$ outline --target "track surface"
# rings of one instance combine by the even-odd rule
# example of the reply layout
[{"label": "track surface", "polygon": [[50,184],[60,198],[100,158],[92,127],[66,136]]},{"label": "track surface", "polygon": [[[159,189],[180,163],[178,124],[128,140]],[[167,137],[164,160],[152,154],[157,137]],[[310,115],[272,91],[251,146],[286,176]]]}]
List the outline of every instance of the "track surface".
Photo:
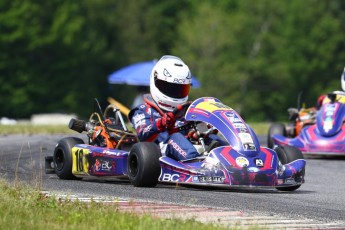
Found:
[{"label": "track surface", "polygon": [[[89,197],[109,197],[121,200],[142,201],[158,202],[162,210],[166,210],[168,206],[176,208],[176,205],[182,205],[189,212],[205,215],[204,211],[220,210],[224,215],[218,214],[218,222],[222,222],[222,218],[237,217],[242,216],[244,221],[249,217],[257,219],[255,223],[259,223],[258,219],[274,219],[281,224],[275,223],[278,228],[286,226],[290,229],[309,228],[330,228],[345,229],[345,158],[333,158],[323,159],[307,158],[306,181],[296,192],[279,192],[275,190],[232,190],[186,187],[164,184],[160,184],[155,188],[135,188],[126,181],[102,181],[90,180],[68,181],[59,180],[57,176],[44,174],[44,157],[52,154],[56,143],[64,135],[1,135],[0,140],[0,176],[11,181],[18,180],[43,187],[42,190],[61,194]],[[169,205],[160,203],[169,201]],[[195,207],[193,211],[187,207]],[[302,225],[294,224],[292,224],[302,222]],[[183,208],[178,206],[178,210]]]}]

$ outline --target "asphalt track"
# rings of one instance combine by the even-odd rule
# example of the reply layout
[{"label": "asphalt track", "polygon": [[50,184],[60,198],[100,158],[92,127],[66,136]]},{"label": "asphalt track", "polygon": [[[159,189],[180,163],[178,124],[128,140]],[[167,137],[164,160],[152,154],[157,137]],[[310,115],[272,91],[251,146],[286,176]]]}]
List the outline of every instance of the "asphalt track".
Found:
[{"label": "asphalt track", "polygon": [[[248,223],[254,223],[268,228],[303,229],[311,228],[316,229],[345,229],[345,158],[333,158],[321,159],[307,157],[306,182],[296,192],[280,192],[276,190],[248,190],[187,187],[170,184],[160,184],[154,188],[135,188],[126,181],[110,181],[88,180],[67,181],[61,180],[55,175],[44,175],[44,157],[52,154],[55,144],[65,135],[0,135],[0,176],[10,181],[21,181],[41,187],[43,191],[47,192],[80,199],[86,199],[100,197],[101,200],[120,201],[124,210],[129,207],[127,201],[147,204],[144,208],[151,206],[162,216],[166,216],[174,211],[177,217],[181,211],[194,215],[195,219],[206,222],[205,215],[219,223],[232,225],[243,226]],[[143,210],[143,206],[139,206],[138,211]],[[265,137],[260,137],[264,143]]]}]

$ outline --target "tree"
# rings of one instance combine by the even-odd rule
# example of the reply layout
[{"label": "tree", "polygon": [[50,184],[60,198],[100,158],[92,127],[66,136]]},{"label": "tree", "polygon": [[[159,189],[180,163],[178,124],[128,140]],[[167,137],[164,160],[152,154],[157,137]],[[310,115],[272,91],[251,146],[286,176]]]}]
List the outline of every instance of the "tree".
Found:
[{"label": "tree", "polygon": [[247,1],[208,1],[193,1],[193,14],[183,14],[178,30],[179,39],[174,48],[177,52],[185,52],[192,69],[206,87],[194,93],[193,97],[205,95],[218,97],[225,103],[233,107],[246,117],[253,120],[274,120],[286,118],[286,108],[296,105],[297,95],[303,90],[311,107],[311,101],[315,101],[322,88],[326,85],[333,86],[333,81],[339,81],[338,77],[331,80],[327,77],[330,72],[336,72],[340,74],[339,66],[344,65],[340,61],[344,57],[338,48],[343,46],[344,34],[340,19],[334,11],[336,7],[329,3],[315,0],[301,1],[261,1],[257,2]]}]

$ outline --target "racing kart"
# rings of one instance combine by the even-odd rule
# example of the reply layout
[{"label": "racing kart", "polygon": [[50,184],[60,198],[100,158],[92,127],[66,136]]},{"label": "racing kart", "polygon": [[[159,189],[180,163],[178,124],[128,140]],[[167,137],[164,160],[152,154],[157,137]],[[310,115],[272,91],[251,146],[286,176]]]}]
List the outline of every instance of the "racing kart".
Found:
[{"label": "racing kart", "polygon": [[[300,114],[297,118],[296,123],[295,132],[287,132],[288,128],[279,123],[274,124],[270,127],[268,135],[268,147],[272,148],[277,145],[282,146],[293,146],[299,149],[304,154],[308,154],[326,156],[345,155],[345,126],[344,122],[345,116],[345,104],[341,103],[336,99],[338,95],[331,93],[327,95],[329,102],[322,105],[318,111],[311,111],[306,115],[307,119],[302,119]],[[299,126],[298,124],[303,124]]]},{"label": "racing kart", "polygon": [[[187,123],[168,132],[172,132],[193,129],[198,135],[191,140],[200,153],[200,157],[182,161],[178,161],[162,155],[160,150],[154,142],[139,142],[134,134],[129,132],[117,109],[113,107],[116,117],[110,122],[108,117],[97,116],[98,122],[92,119],[88,122],[77,120],[71,120],[69,127],[79,132],[86,131],[90,141],[87,145],[81,139],[73,137],[64,138],[57,143],[53,156],[46,157],[46,173],[55,173],[60,179],[70,179],[94,177],[103,179],[108,178],[127,178],[134,186],[143,187],[154,187],[160,182],[208,186],[217,186],[231,188],[239,187],[252,188],[275,188],[282,191],[292,191],[298,189],[304,181],[306,163],[301,152],[296,148],[289,146],[280,146],[273,149],[260,146],[257,136],[251,128],[244,121],[236,111],[225,105],[218,99],[210,97],[204,97],[196,100],[190,104],[183,105],[174,110],[175,116],[184,116]],[[229,144],[212,148],[205,145],[204,138],[216,129],[219,135]],[[116,130],[115,126],[121,128]]]}]

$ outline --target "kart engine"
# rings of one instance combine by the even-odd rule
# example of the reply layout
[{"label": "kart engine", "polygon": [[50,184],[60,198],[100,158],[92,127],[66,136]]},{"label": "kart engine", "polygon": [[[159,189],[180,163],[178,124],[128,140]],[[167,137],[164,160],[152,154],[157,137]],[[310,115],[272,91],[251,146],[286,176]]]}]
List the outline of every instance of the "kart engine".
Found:
[{"label": "kart engine", "polygon": [[[121,149],[132,144],[137,142],[138,140],[136,135],[128,131],[120,112],[115,106],[109,105],[106,109],[103,116],[97,113],[93,113],[90,117],[89,121],[87,123],[86,121],[72,118],[69,123],[69,128],[80,133],[86,132],[89,139],[89,144],[91,145],[110,148],[113,149]],[[113,117],[109,116],[109,110],[115,112]],[[104,116],[104,119],[100,118]]]}]

